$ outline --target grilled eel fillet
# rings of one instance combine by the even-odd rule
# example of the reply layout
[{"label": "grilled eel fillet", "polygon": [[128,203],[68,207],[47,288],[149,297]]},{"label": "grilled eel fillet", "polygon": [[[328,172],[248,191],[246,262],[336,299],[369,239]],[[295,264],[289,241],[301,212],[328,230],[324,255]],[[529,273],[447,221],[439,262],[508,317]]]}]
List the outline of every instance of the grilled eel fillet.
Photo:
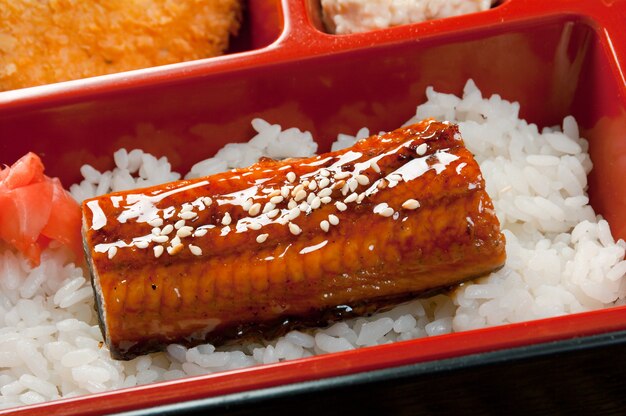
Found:
[{"label": "grilled eel fillet", "polygon": [[357,142],[352,148],[304,159],[279,161],[265,159],[252,166],[199,179],[180,181],[138,190],[113,193],[83,202],[83,230],[85,250],[90,265],[103,334],[114,358],[127,359],[164,348],[169,343],[197,344],[203,342],[221,343],[243,335],[259,333],[275,335],[277,330],[298,325],[327,323],[330,318],[365,312],[494,271],[505,263],[505,243],[478,165],[464,145],[456,125],[429,120]]}]

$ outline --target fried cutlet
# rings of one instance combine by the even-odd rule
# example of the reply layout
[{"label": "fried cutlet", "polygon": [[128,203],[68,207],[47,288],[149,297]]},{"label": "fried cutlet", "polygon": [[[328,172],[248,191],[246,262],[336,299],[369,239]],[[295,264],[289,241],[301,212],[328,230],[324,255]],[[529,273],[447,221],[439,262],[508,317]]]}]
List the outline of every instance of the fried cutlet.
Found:
[{"label": "fried cutlet", "polygon": [[164,0],[0,0],[0,91],[15,89],[124,71],[210,57],[222,54],[227,49],[230,35],[236,34],[240,25],[242,7],[241,0],[186,0],[182,1]]}]

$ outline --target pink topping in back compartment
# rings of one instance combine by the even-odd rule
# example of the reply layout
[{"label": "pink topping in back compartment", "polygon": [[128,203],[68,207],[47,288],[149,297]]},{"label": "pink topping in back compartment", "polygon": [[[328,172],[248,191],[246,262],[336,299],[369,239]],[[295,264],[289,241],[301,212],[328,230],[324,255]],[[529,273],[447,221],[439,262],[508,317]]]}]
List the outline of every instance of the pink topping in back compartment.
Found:
[{"label": "pink topping in back compartment", "polygon": [[46,248],[51,241],[55,240],[70,247],[76,254],[78,258],[82,258],[81,237],[80,233],[81,223],[81,212],[78,204],[64,188],[58,178],[50,178],[44,175],[44,165],[39,157],[31,151],[11,166],[0,170],[0,239],[15,247],[35,265],[39,264],[42,250]]}]

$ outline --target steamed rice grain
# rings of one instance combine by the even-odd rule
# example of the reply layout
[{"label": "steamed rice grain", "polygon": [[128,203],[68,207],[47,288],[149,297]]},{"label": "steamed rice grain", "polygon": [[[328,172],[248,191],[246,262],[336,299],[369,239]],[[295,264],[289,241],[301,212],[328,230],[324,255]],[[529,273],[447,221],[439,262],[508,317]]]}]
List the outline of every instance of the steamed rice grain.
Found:
[{"label": "steamed rice grain", "polygon": [[[113,361],[102,343],[88,275],[68,261],[68,252],[58,246],[47,249],[39,266],[32,269],[24,258],[7,249],[0,250],[0,408],[4,408],[178,378],[417,338],[591,310],[624,303],[626,287],[625,241],[615,241],[605,220],[595,214],[587,196],[587,175],[592,167],[587,142],[581,138],[574,118],[565,117],[562,130],[554,127],[541,130],[518,117],[519,106],[496,95],[485,99],[471,80],[465,87],[463,97],[437,93],[430,87],[426,92],[428,101],[417,108],[416,115],[408,123],[427,117],[457,121],[468,148],[476,155],[507,240],[507,263],[500,271],[460,286],[455,292],[409,302],[373,316],[353,319],[308,332],[292,331],[281,338],[260,343],[245,343],[217,348],[209,344],[191,348],[170,344],[167,350],[125,362]],[[261,157],[309,156],[318,149],[310,133],[254,119],[251,124],[257,133],[248,143],[228,144],[212,158],[197,163],[185,177],[193,178],[248,164]],[[86,165],[80,170],[86,180],[69,188],[77,200],[116,190],[129,189],[179,179],[165,158],[157,158],[142,151],[121,149],[114,154],[115,169],[104,173]],[[361,128],[355,136],[340,134],[332,150],[349,146],[356,140],[369,136],[369,129]]]},{"label": "steamed rice grain", "polygon": [[342,34],[363,32],[405,24],[413,23],[476,12],[489,9],[496,1],[488,0],[321,0],[323,20],[328,30],[333,33]]}]

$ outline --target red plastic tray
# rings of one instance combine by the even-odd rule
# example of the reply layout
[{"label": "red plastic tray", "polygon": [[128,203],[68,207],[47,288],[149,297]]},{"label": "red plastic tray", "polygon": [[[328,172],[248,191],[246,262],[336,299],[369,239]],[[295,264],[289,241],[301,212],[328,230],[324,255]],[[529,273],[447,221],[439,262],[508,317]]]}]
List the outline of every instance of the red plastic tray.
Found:
[{"label": "red plastic tray", "polygon": [[[592,206],[610,222],[614,236],[626,238],[626,192],[621,182],[626,172],[626,30],[626,0],[581,1],[577,0],[506,0],[490,11],[353,35],[327,35],[321,25],[317,0],[276,1],[249,0],[246,42],[238,45],[236,51],[222,57],[0,93],[0,163],[10,164],[29,150],[42,154],[49,175],[60,176],[66,185],[78,181],[80,164],[90,163],[100,168],[112,168],[102,161],[120,147],[140,147],[155,154],[168,156],[174,168],[183,171],[231,141],[243,141],[252,136],[249,121],[254,117],[311,131],[324,152],[339,132],[353,132],[365,124],[373,131],[392,129],[410,117],[429,84],[441,91],[459,94],[467,78],[473,78],[484,94],[498,93],[507,99],[521,102],[522,117],[541,125],[558,124],[565,115],[573,114],[580,124],[582,136],[589,139],[594,168],[589,180]],[[4,411],[0,414],[103,414],[362,372],[626,329],[626,306],[604,310],[409,341],[320,356],[62,400]],[[138,123],[150,123],[159,134],[130,141],[118,138],[133,133]],[[199,123],[210,124],[212,136],[200,138],[189,133],[189,128]]]}]

